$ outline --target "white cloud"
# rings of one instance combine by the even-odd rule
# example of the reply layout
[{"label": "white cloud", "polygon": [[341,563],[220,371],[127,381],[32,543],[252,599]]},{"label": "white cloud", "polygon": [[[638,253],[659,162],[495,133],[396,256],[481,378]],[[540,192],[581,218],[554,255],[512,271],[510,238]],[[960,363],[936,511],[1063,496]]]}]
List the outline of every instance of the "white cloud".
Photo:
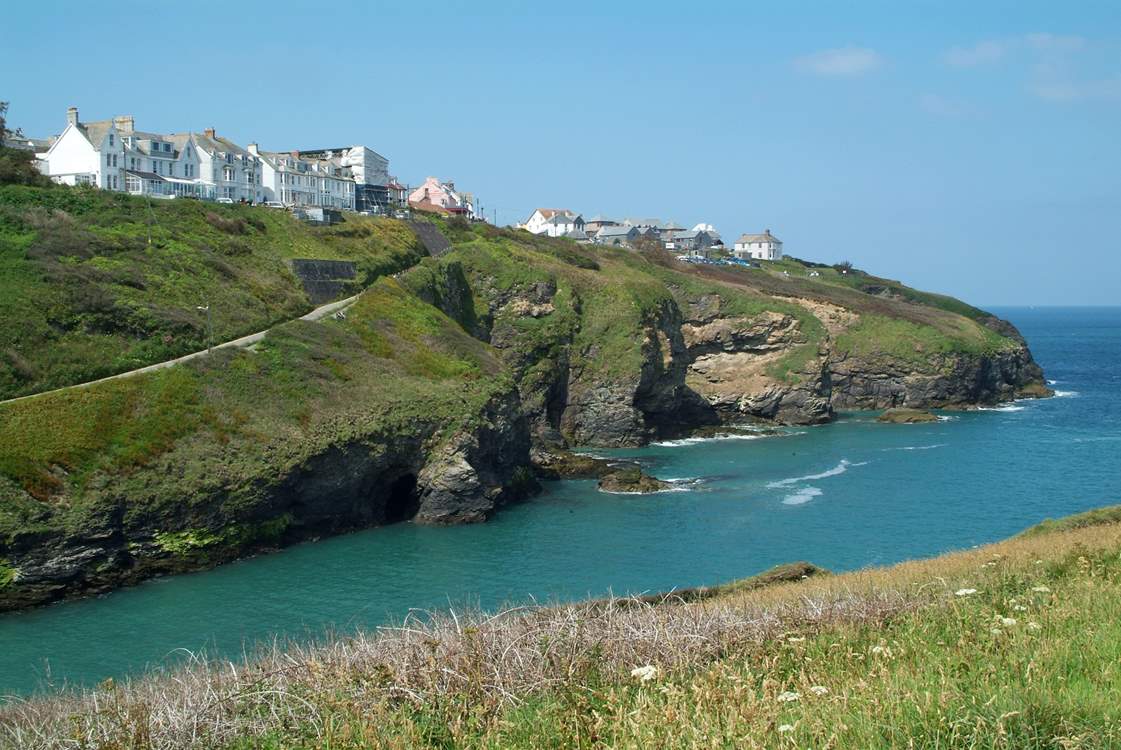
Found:
[{"label": "white cloud", "polygon": [[882,55],[871,49],[851,47],[827,50],[800,57],[794,61],[795,66],[805,71],[820,75],[831,76],[856,76],[865,74],[879,67],[883,61]]},{"label": "white cloud", "polygon": [[1056,79],[1048,80],[1038,80],[1031,84],[1029,88],[1036,96],[1049,101],[1058,102],[1071,102],[1085,100],[1121,100],[1121,76],[1116,76],[1112,78],[1089,81],[1076,81]]},{"label": "white cloud", "polygon": [[1067,52],[1080,50],[1085,46],[1086,40],[1080,36],[1070,35],[1059,35],[1048,33],[1032,33],[1023,37],[1023,42],[1032,49],[1045,52]]},{"label": "white cloud", "polygon": [[969,107],[957,100],[933,93],[924,93],[918,97],[918,104],[920,108],[929,113],[942,117],[956,118],[965,116],[970,113]]},{"label": "white cloud", "polygon": [[955,47],[946,52],[944,58],[946,63],[955,67],[972,67],[998,61],[1005,57],[1011,45],[1006,41],[1000,40],[984,40],[970,47]]}]

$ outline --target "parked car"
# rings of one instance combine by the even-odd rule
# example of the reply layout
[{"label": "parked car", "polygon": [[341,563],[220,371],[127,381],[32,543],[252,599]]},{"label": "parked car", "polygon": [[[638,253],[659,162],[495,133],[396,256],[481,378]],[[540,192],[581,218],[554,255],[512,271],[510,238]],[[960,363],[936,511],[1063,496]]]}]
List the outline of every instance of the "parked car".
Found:
[{"label": "parked car", "polygon": [[274,201],[266,201],[262,205],[269,208],[280,209],[284,209],[287,207],[282,202]]},{"label": "parked car", "polygon": [[226,197],[219,197],[215,199],[217,203],[228,204],[232,204],[235,202],[232,198]]},{"label": "parked car", "polygon": [[405,219],[409,218],[409,212],[399,209],[394,212],[394,218],[401,219]]}]

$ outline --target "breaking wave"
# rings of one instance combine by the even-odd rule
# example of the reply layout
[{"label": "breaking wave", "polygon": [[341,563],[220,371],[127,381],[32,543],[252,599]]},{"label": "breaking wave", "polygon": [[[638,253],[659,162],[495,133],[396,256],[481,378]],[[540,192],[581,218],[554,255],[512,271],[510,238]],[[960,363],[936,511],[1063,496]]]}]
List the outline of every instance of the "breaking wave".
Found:
[{"label": "breaking wave", "polygon": [[853,463],[843,458],[838,465],[826,471],[816,474],[784,479],[771,482],[766,485],[768,489],[775,489],[790,486],[797,483],[816,480],[838,475],[847,471],[849,467],[862,466],[869,462],[863,462]]},{"label": "breaking wave", "polygon": [[880,449],[883,451],[906,451],[929,450],[944,447],[948,444],[930,444],[932,445],[908,446],[886,448]]},{"label": "breaking wave", "polygon": [[1077,397],[1081,394],[1077,391],[1054,390],[1054,397]]},{"label": "breaking wave", "polygon": [[821,489],[810,486],[801,489],[787,496],[783,499],[782,503],[788,505],[796,505],[803,504],[823,494]]},{"label": "breaking wave", "polygon": [[728,433],[702,437],[693,437],[661,441],[652,444],[661,447],[679,447],[701,443],[728,440],[754,440],[769,437],[767,434],[750,434]]}]

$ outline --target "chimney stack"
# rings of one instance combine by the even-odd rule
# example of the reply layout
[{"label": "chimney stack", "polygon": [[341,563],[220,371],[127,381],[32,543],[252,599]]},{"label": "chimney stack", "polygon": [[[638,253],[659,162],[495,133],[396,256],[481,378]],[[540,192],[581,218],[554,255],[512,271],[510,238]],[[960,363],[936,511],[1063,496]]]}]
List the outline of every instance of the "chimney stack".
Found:
[{"label": "chimney stack", "polygon": [[113,121],[116,128],[121,135],[132,135],[134,132],[135,118],[131,115],[121,116],[115,117]]},{"label": "chimney stack", "polygon": [[78,109],[72,106],[67,109],[67,120],[68,124],[77,126],[79,122],[78,117]]},{"label": "chimney stack", "polygon": [[215,138],[216,132],[214,128],[210,127],[203,130],[205,136],[209,138]]},{"label": "chimney stack", "polygon": [[248,144],[247,149],[249,153],[255,156],[259,156],[259,147],[257,143],[253,142]]}]

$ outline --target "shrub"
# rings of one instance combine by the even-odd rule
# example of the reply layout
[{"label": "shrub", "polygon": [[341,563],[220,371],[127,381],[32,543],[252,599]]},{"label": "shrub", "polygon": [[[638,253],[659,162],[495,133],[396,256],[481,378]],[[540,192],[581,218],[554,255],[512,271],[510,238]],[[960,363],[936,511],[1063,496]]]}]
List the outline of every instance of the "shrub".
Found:
[{"label": "shrub", "polygon": [[207,212],[205,216],[206,222],[220,231],[230,234],[242,235],[246,233],[248,225],[245,219],[240,217],[226,218],[219,215],[213,212]]}]

